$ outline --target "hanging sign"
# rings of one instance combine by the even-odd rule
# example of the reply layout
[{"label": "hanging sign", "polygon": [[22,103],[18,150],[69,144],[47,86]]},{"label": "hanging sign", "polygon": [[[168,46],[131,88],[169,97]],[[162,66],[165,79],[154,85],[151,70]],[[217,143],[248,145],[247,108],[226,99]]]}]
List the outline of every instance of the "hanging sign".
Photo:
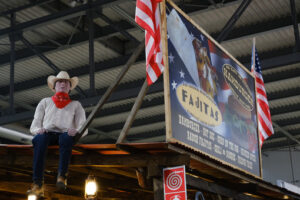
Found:
[{"label": "hanging sign", "polygon": [[169,168],[164,168],[163,171],[164,194],[164,199],[167,200],[185,200],[187,199],[186,188],[185,170],[185,166],[181,166],[177,167]]}]

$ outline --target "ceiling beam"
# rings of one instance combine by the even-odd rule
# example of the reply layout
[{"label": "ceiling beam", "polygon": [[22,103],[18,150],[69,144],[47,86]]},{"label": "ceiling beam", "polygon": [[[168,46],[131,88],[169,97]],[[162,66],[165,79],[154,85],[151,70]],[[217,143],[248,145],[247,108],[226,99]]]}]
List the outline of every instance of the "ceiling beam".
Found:
[{"label": "ceiling beam", "polygon": [[[261,21],[251,25],[243,26],[234,28],[228,35],[225,40],[225,41],[230,40],[237,39],[235,38],[243,37],[251,35],[261,34],[264,32],[272,31],[272,30],[286,27],[287,28],[293,25],[291,18],[291,17],[287,15],[288,16],[283,16],[278,19],[278,18],[271,19],[267,21]],[[221,32],[217,32],[215,33],[211,33],[212,38],[217,38],[220,33]],[[297,21],[300,21],[300,14],[298,14],[297,17]]]},{"label": "ceiling beam", "polygon": [[187,176],[186,174],[187,184],[187,185],[192,186],[190,187],[196,188],[201,191],[206,191],[221,195],[226,197],[230,197],[234,199],[247,200],[257,200],[261,198],[256,198],[246,195],[241,192],[240,192],[237,190],[229,189],[231,188],[227,187],[217,184],[213,182],[209,182],[204,180],[200,178],[197,178],[193,176],[188,174]]},{"label": "ceiling beam", "polygon": [[243,0],[240,5],[235,11],[234,13],[223,28],[220,33],[216,39],[219,43],[226,39],[227,35],[232,31],[234,25],[246,9],[248,7],[252,0]]},{"label": "ceiling beam", "polygon": [[287,137],[298,144],[299,145],[300,145],[300,141],[296,138],[283,128],[278,125],[277,123],[273,122],[272,121],[273,126],[277,129]]},{"label": "ceiling beam", "polygon": [[[57,74],[58,73],[62,70],[58,67],[48,58],[36,48],[23,36],[21,36],[20,39],[26,46],[30,49],[44,62]],[[78,86],[74,89],[78,91],[81,95],[86,96],[86,95],[83,91],[79,86]],[[14,86],[14,82],[10,84],[12,84],[12,86]]]},{"label": "ceiling beam", "polygon": [[[103,39],[98,41],[100,42],[106,46],[108,48],[109,48],[117,53],[121,54],[122,55],[124,51],[124,44],[119,40],[118,42],[116,39],[110,38],[112,39]],[[60,1],[56,1],[54,4],[50,4],[43,6],[42,7],[42,8],[47,10],[47,11],[52,13],[54,12],[58,12],[69,9],[70,7]],[[78,28],[80,20],[79,22],[78,20],[76,24],[72,22],[72,19],[67,19],[69,20],[65,20],[64,22],[74,27],[74,31],[77,30],[81,32],[84,31],[79,29],[79,26]],[[96,22],[95,24],[93,20],[92,22],[92,26],[95,27],[100,30],[102,29]],[[93,16],[92,18],[94,19],[95,17],[95,11],[93,10],[91,11],[86,11],[87,13],[91,12]],[[83,25],[83,28],[80,29],[84,29],[84,25],[86,20],[81,20],[81,17],[80,19]],[[73,34],[70,35],[70,39],[69,42],[73,36],[74,32]],[[89,14],[85,15],[90,19]],[[90,27],[90,22],[88,22],[88,27]],[[115,27],[111,27],[118,31]],[[123,28],[119,27],[120,30],[123,30],[121,29]],[[89,34],[91,34],[91,31],[89,31]],[[94,30],[93,33],[95,32]]]},{"label": "ceiling beam", "polygon": [[291,13],[293,28],[294,32],[295,44],[295,50],[298,51],[300,50],[300,45],[299,32],[297,18],[297,13],[296,9],[295,0],[290,0]]},{"label": "ceiling beam", "polygon": [[[21,31],[25,31],[34,29],[40,26],[48,25],[56,22],[76,17],[82,15],[84,15],[86,10],[90,9],[90,5],[85,4],[78,6],[62,11],[52,14],[38,18],[25,22],[18,24],[13,28],[12,27],[6,28],[0,30],[0,39],[7,36],[11,33],[16,33]],[[104,4],[108,4],[116,1],[118,0],[97,0],[91,4],[92,7],[98,7]]]},{"label": "ceiling beam", "polygon": [[[276,57],[261,60],[262,65],[263,69],[267,69],[290,64],[299,63],[300,61],[300,53],[292,53],[287,55],[279,56],[274,56]],[[125,64],[129,57],[129,55],[125,55],[127,56],[121,56],[116,58],[101,62],[95,64],[95,71],[98,72],[123,65]],[[23,90],[31,89],[34,87],[38,87],[44,85],[44,82],[50,74],[49,75],[38,78],[31,80],[23,81],[25,82],[15,83],[15,84],[14,88],[15,92]],[[78,76],[82,75],[87,74],[89,73],[88,69],[88,65],[84,65],[86,66],[77,67],[68,71],[68,73],[72,76]],[[0,92],[3,96],[8,94],[9,92],[9,85],[5,86],[0,87]],[[145,60],[142,56],[138,58],[138,62]],[[7,54],[5,59],[9,60],[9,54],[8,56]],[[277,50],[276,52],[273,52],[273,54],[277,54]],[[245,63],[246,66],[251,64]],[[0,58],[0,64],[1,62],[1,56]],[[88,40],[88,35],[86,39]],[[297,72],[296,70],[295,75]],[[290,74],[292,73],[291,71]]]},{"label": "ceiling beam", "polygon": [[[291,25],[291,20],[286,20],[276,19],[276,20],[264,22],[259,25],[257,29],[256,25],[252,27],[251,26],[243,27],[242,29],[234,28],[231,33],[234,33],[234,36],[228,36],[228,39],[243,37],[247,35],[252,34],[260,33],[267,28],[271,30],[277,27],[283,27]],[[79,33],[74,35],[73,39],[71,44],[62,48],[68,48],[72,46],[70,45],[75,45],[84,42],[88,41],[88,31],[83,33]],[[20,59],[26,59],[35,55],[30,52],[28,53],[28,49],[24,49],[16,52],[16,62]],[[110,29],[110,35],[119,32],[117,32],[109,26],[103,28],[100,30],[95,30],[95,39],[98,37],[104,37],[105,32]],[[124,21],[122,22],[114,22],[115,26],[119,27],[126,32],[127,30],[135,27],[130,23]],[[10,53],[0,56],[0,66],[7,64],[10,61],[7,57]],[[59,48],[53,47],[51,48],[45,48],[41,49],[42,53],[50,52]],[[67,44],[69,37],[65,37],[67,38],[63,38],[56,40],[62,44]],[[52,46],[52,43],[49,42],[47,43],[38,44],[37,46]],[[248,55],[244,61],[239,59],[241,61],[247,63],[249,59]],[[213,37],[216,37],[221,33],[217,32],[219,33],[212,34]],[[261,58],[264,58],[261,53]],[[266,68],[262,65],[264,70]],[[273,51],[271,55],[274,55]],[[81,38],[79,40],[76,38]],[[202,9],[198,9],[198,11]],[[208,9],[208,11],[210,10],[212,9]],[[85,35],[85,37],[82,36]]]},{"label": "ceiling beam", "polygon": [[4,17],[3,16],[12,14],[16,12],[36,6],[40,6],[47,3],[54,1],[55,0],[38,0],[15,8],[9,9],[0,13],[0,17]]},{"label": "ceiling beam", "polygon": [[[71,41],[69,41],[70,37],[69,36],[58,39],[56,41],[61,44],[65,44],[62,46],[53,46],[52,42],[46,42],[39,44],[35,45],[40,47],[39,48],[40,52],[45,54],[52,53],[59,50],[67,49],[86,42],[89,40],[89,33],[90,32],[86,31],[85,32],[81,32],[74,34]],[[95,34],[94,36],[95,40],[104,39],[108,39],[106,38],[110,37],[115,34],[119,34],[109,25],[101,28],[99,26],[95,27]],[[25,48],[20,50],[16,51],[16,62],[26,60],[36,55],[28,48]],[[9,57],[11,53],[7,53],[0,56],[0,67],[3,66],[7,65],[10,61]],[[123,29],[129,29],[133,28],[133,26],[125,21],[121,21],[115,23],[117,27],[118,26]]]},{"label": "ceiling beam", "polygon": [[[155,155],[139,153],[132,155],[134,154],[129,155],[125,154],[110,156],[106,156],[99,154],[95,154],[73,155],[70,164],[70,169],[74,166],[89,166],[91,165],[101,167],[146,167],[154,163],[158,165],[167,166],[182,164],[189,164],[189,157],[186,155],[169,155],[171,154],[163,155]],[[0,162],[0,166],[7,166],[7,162],[10,161],[10,165],[27,167],[32,165],[32,155],[26,155],[18,156],[11,154],[2,155]],[[48,153],[46,164],[47,167],[57,167],[57,162],[58,156],[53,154],[49,155]]]}]

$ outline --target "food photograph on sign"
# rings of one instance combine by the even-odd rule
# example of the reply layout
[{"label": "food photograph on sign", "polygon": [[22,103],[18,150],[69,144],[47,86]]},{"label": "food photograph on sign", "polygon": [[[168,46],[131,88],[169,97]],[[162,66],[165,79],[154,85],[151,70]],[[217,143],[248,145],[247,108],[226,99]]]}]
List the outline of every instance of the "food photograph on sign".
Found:
[{"label": "food photograph on sign", "polygon": [[255,80],[248,70],[243,67],[214,42],[179,11],[167,3],[166,7],[169,73],[170,100],[171,116],[171,125],[172,133],[169,141],[176,141],[221,161],[239,168],[257,176],[261,176],[260,171],[260,153],[258,147],[255,88]]}]

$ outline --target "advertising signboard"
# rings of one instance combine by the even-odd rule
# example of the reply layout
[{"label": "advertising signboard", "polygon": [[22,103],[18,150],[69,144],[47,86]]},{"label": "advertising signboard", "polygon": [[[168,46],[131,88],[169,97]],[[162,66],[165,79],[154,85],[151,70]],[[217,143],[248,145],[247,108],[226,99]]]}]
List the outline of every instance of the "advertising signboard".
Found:
[{"label": "advertising signboard", "polygon": [[167,1],[165,6],[167,31],[166,39],[168,67],[165,76],[165,92],[169,93],[164,95],[169,97],[166,102],[167,141],[179,143],[194,150],[202,153],[229,165],[261,178],[261,166],[260,153],[258,141],[257,118],[255,87],[255,80],[249,71],[232,56],[219,44],[180,10],[171,1]]}]

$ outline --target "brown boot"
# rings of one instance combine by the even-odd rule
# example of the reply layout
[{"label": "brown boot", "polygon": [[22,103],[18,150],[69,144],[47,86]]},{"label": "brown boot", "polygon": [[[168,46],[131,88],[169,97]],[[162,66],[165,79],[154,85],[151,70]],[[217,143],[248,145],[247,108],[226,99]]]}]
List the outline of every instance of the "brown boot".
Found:
[{"label": "brown boot", "polygon": [[28,195],[32,194],[38,196],[36,197],[40,197],[44,196],[44,187],[42,186],[44,185],[40,186],[37,184],[33,183],[31,186],[31,187],[28,191],[27,189],[27,194],[30,194]]},{"label": "brown boot", "polygon": [[67,183],[67,179],[66,178],[62,176],[58,176],[56,184],[56,188],[60,191],[62,191],[66,189]]}]

